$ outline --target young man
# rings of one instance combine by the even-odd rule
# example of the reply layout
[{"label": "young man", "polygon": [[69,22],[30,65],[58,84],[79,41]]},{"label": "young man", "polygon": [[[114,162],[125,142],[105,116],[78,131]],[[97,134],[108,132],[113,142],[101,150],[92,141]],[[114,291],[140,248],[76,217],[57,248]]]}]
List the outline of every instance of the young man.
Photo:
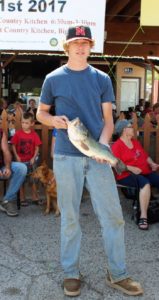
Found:
[{"label": "young man", "polygon": [[[61,261],[64,272],[64,293],[69,296],[76,296],[80,294],[79,258],[81,238],[81,230],[79,222],[79,214],[81,198],[84,185],[90,190],[92,204],[100,222],[102,229],[105,250],[108,258],[108,270],[107,283],[111,286],[120,290],[129,295],[138,295],[143,293],[141,285],[129,278],[126,270],[125,259],[124,232],[124,222],[118,196],[113,174],[109,165],[102,161],[86,157],[75,148],[68,139],[67,130],[67,122],[77,117],[83,122],[96,140],[105,145],[108,144],[113,132],[112,105],[114,98],[112,86],[110,79],[107,74],[94,68],[87,63],[87,59],[94,44],[89,27],[82,26],[78,26],[69,28],[64,45],[64,49],[68,55],[68,63],[47,75],[43,85],[37,113],[37,117],[40,122],[46,125],[58,128],[54,152],[54,171],[57,183],[58,201],[61,213]],[[56,116],[51,116],[49,111],[52,104],[55,104],[56,112]]]},{"label": "young man", "polygon": [[0,128],[0,178],[4,178],[9,179],[10,177],[10,182],[6,193],[4,196],[3,200],[0,204],[0,211],[6,212],[5,213],[9,216],[14,217],[14,216],[18,216],[18,213],[15,200],[17,196],[17,192],[19,191],[20,187],[25,179],[27,172],[27,168],[23,163],[15,162],[11,162],[11,154],[9,150],[7,139],[5,134]]},{"label": "young man", "polygon": [[[33,129],[34,121],[34,117],[32,113],[30,112],[25,112],[23,115],[21,123],[22,127],[22,129],[17,131],[11,140],[12,147],[15,158],[18,162],[22,162],[26,164],[28,168],[28,174],[33,171],[33,170],[36,166],[36,163],[37,157],[39,153],[39,147],[42,143],[38,135]],[[32,202],[38,204],[38,196],[36,186],[34,181],[32,181]],[[25,198],[24,187],[23,185],[20,190],[21,204],[21,205],[25,206],[29,205],[28,204]]]}]

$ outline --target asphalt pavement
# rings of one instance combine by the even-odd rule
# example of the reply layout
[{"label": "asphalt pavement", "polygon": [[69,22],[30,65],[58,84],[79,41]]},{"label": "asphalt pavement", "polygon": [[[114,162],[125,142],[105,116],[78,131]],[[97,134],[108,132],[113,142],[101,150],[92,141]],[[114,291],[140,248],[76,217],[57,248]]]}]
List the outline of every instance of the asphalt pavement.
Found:
[{"label": "asphalt pavement", "polygon": [[[52,212],[47,216],[43,215],[44,206],[30,205],[27,207],[22,207],[19,216],[14,218],[9,217],[4,213],[0,212],[0,300],[55,300],[72,299],[63,295],[63,290],[61,286],[63,279],[63,273],[60,264],[60,217],[55,217]],[[84,300],[111,300],[130,299],[159,300],[159,223],[151,225],[148,231],[141,231],[131,218],[132,210],[132,204],[131,200],[126,200],[122,195],[120,196],[125,222],[125,237],[128,271],[134,279],[139,281],[143,287],[145,292],[143,296],[137,297],[126,296],[121,293],[106,286],[105,280],[106,274],[106,260],[103,247],[102,236],[97,218],[94,214],[89,196],[87,194],[84,200],[81,204],[81,210],[80,219],[83,234],[81,248],[80,270],[83,276],[81,295],[75,299]]]}]

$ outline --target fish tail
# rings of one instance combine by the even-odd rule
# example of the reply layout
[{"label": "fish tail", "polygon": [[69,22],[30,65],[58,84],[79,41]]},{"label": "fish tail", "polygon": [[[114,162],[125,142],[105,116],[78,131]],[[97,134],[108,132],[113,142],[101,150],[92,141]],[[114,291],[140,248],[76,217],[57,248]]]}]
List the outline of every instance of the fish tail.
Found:
[{"label": "fish tail", "polygon": [[118,175],[119,173],[119,176],[122,172],[127,170],[127,166],[119,159],[118,159],[117,163],[114,168],[115,168],[115,169]]}]

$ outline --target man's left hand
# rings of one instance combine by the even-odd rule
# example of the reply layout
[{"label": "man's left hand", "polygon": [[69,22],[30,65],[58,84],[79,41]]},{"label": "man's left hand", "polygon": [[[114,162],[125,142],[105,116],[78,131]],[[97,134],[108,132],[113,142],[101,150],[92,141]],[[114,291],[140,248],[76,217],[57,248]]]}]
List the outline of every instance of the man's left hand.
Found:
[{"label": "man's left hand", "polygon": [[3,170],[3,174],[2,175],[7,178],[9,178],[11,175],[11,169],[7,167],[6,166]]}]

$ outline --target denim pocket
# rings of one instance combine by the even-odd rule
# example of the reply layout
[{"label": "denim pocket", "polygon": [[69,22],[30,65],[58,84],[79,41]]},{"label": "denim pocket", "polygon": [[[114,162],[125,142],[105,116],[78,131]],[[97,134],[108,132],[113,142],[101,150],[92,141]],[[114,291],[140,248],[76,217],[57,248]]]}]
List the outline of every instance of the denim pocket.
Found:
[{"label": "denim pocket", "polygon": [[54,161],[60,162],[61,160],[61,162],[66,160],[67,158],[67,156],[65,155],[54,155]]}]

